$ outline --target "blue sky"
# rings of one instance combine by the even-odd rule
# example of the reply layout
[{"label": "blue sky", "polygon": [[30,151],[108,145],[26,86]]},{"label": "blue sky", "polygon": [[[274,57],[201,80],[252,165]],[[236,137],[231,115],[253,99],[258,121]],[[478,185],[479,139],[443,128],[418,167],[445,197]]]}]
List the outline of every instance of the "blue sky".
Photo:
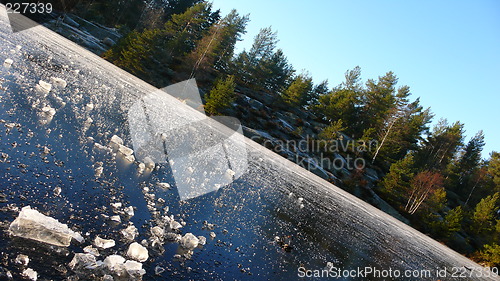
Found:
[{"label": "blue sky", "polygon": [[317,84],[327,78],[333,87],[342,81],[346,70],[361,66],[363,81],[383,75],[388,71],[393,71],[399,78],[399,85],[410,85],[413,98],[420,97],[423,106],[432,108],[435,115],[434,122],[443,117],[451,122],[458,121],[465,123],[466,141],[478,131],[484,130],[486,143],[482,156],[487,158],[491,151],[500,151],[500,116],[500,1],[367,1],[333,1],[235,0],[213,0],[213,6],[225,15],[234,8],[241,14],[250,14],[250,21],[243,41],[238,43],[237,50],[249,49],[260,28],[270,26],[278,32],[278,47],[282,49],[296,70],[308,70]]}]

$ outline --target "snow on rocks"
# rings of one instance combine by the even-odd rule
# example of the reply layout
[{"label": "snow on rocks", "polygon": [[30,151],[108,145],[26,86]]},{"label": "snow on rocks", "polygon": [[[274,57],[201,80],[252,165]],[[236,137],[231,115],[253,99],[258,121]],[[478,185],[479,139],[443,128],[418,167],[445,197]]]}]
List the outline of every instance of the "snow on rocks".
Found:
[{"label": "snow on rocks", "polygon": [[56,87],[65,88],[67,85],[67,83],[64,79],[55,77],[51,77],[51,83],[55,85]]},{"label": "snow on rocks", "polygon": [[197,247],[199,243],[199,239],[194,235],[191,233],[187,233],[181,238],[180,243],[180,245],[184,248],[190,250],[191,250]]},{"label": "snow on rocks", "polygon": [[99,248],[105,249],[114,247],[116,243],[115,242],[114,240],[110,239],[105,239],[101,238],[98,236],[97,235],[94,241],[94,245]]},{"label": "snow on rocks", "polygon": [[149,256],[148,251],[145,247],[140,244],[136,242],[133,242],[129,247],[127,252],[127,256],[131,258],[140,262],[143,262],[147,260]]},{"label": "snow on rocks", "polygon": [[61,223],[55,219],[44,215],[33,209],[29,206],[22,208],[22,209],[19,215],[10,225],[9,230],[10,234],[15,236],[33,240],[57,246],[69,247],[72,239],[76,240],[80,243],[84,241],[83,237],[77,232],[72,231],[67,225]]}]

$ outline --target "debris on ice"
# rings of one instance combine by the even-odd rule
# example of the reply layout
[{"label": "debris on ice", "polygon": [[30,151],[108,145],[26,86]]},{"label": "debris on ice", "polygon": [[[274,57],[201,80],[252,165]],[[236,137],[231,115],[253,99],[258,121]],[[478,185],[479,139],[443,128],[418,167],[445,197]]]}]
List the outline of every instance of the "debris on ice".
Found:
[{"label": "debris on ice", "polygon": [[51,83],[52,83],[56,86],[61,88],[65,88],[67,86],[67,82],[64,79],[55,77],[51,77]]},{"label": "debris on ice", "polygon": [[127,252],[127,256],[131,258],[140,262],[143,262],[147,260],[149,256],[148,254],[148,250],[140,244],[136,242],[133,242],[129,247]]},{"label": "debris on ice", "polygon": [[181,239],[180,244],[182,247],[187,249],[191,250],[197,247],[199,243],[199,239],[191,233],[186,233]]},{"label": "debris on ice", "polygon": [[22,273],[23,276],[30,279],[30,280],[35,281],[38,279],[38,273],[34,270],[30,268],[26,268]]},{"label": "debris on ice", "polygon": [[12,235],[28,239],[30,239],[46,243],[53,245],[66,247],[70,245],[72,239],[76,239],[80,243],[84,241],[83,237],[77,232],[72,231],[67,225],[61,223],[55,219],[44,215],[35,210],[31,209],[29,205],[21,209],[21,211],[18,217],[10,224],[9,231]]},{"label": "debris on ice", "polygon": [[28,265],[30,260],[28,256],[23,254],[19,254],[16,258],[15,261],[16,263],[21,265],[26,266]]},{"label": "debris on ice", "polygon": [[105,239],[101,238],[98,236],[97,235],[94,241],[94,245],[99,248],[105,249],[110,248],[115,246],[115,241],[111,239]]}]

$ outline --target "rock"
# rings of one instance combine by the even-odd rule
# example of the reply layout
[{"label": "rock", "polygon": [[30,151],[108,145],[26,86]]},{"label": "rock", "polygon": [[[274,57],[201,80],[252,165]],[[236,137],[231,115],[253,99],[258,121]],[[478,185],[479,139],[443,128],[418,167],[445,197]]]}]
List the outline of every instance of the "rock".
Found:
[{"label": "rock", "polygon": [[15,261],[16,263],[21,265],[26,266],[28,265],[30,260],[28,256],[23,254],[19,254],[16,258]]},{"label": "rock", "polygon": [[191,233],[187,233],[181,238],[180,243],[180,245],[184,248],[190,250],[191,250],[197,247],[199,243],[199,239]]},{"label": "rock", "polygon": [[147,260],[149,256],[148,254],[148,250],[137,242],[133,242],[129,247],[127,252],[127,256],[131,258],[140,262],[143,262]]},{"label": "rock", "polygon": [[129,225],[128,227],[122,230],[121,229],[121,234],[123,235],[126,240],[132,241],[137,237],[139,233],[138,234],[138,229],[133,225]]},{"label": "rock", "polygon": [[57,246],[69,247],[72,239],[76,240],[80,243],[84,241],[83,237],[77,232],[72,231],[67,225],[61,223],[55,219],[44,215],[35,210],[32,210],[29,206],[22,208],[22,209],[19,215],[10,225],[9,230],[10,234],[15,236],[33,240]]},{"label": "rock", "polygon": [[115,241],[111,239],[105,239],[101,238],[98,236],[97,235],[94,241],[94,245],[99,248],[105,249],[114,247],[115,245]]},{"label": "rock", "polygon": [[115,45],[116,43],[115,41],[108,37],[107,37],[103,39],[102,42],[104,44],[109,47],[111,47]]},{"label": "rock", "polygon": [[56,87],[65,88],[67,85],[67,83],[64,79],[55,77],[51,77],[51,83],[55,85]]},{"label": "rock", "polygon": [[128,260],[127,260],[124,265],[124,267],[129,276],[135,279],[140,279],[146,272],[142,267],[142,263],[136,261]]}]

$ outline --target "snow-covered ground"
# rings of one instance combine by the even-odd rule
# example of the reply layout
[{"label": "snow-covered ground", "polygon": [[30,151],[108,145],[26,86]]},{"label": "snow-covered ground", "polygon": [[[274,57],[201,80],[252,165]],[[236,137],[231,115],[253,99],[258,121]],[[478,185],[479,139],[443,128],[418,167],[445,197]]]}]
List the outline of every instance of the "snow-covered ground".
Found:
[{"label": "snow-covered ground", "polygon": [[[158,90],[45,28],[37,27],[12,35],[4,10],[0,7],[0,250],[3,262],[0,266],[0,277],[5,276],[61,280],[74,275],[114,278],[154,280],[173,279],[297,279],[300,267],[318,271],[328,266],[343,269],[374,267],[380,270],[430,270],[435,276],[431,279],[452,280],[453,267],[466,270],[468,278],[463,280],[486,280],[474,277],[479,266],[466,258],[283,158],[246,139],[249,163],[247,173],[230,185],[208,194],[183,202],[179,199],[168,162],[147,168],[136,161],[130,149],[132,144],[127,122],[128,109],[138,98]],[[200,113],[171,97],[165,105],[171,122],[182,122]],[[436,268],[448,268],[448,278],[436,278]],[[30,215],[45,223],[41,224],[19,219]],[[36,235],[43,229],[44,235]]]}]

